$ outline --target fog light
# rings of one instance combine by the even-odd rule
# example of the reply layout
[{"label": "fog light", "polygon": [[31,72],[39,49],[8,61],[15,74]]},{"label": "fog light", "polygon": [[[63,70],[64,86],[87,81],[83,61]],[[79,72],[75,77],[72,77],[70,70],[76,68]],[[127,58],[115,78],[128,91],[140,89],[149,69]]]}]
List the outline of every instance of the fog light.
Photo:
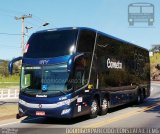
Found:
[{"label": "fog light", "polygon": [[70,107],[69,109],[64,109],[61,114],[62,115],[69,113],[71,111]]}]

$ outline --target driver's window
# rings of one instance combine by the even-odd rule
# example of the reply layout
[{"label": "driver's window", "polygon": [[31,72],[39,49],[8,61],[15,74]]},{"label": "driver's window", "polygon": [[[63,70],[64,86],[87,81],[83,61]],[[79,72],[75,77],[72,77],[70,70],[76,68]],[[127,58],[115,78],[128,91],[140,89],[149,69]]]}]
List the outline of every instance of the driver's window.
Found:
[{"label": "driver's window", "polygon": [[80,57],[78,57],[75,62],[74,71],[74,88],[76,89],[80,88],[86,84],[87,84],[89,75],[90,61],[88,57],[87,58],[82,56]]}]

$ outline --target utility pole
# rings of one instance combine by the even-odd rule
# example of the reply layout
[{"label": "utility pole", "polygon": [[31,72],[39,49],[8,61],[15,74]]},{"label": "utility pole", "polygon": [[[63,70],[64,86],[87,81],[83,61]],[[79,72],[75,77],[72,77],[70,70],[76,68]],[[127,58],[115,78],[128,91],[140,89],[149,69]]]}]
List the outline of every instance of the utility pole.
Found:
[{"label": "utility pole", "polygon": [[30,14],[28,15],[23,15],[20,17],[15,17],[16,20],[22,20],[22,45],[21,43],[22,47],[22,56],[24,52],[24,38],[25,34],[24,29],[25,28],[24,25],[24,19],[28,18],[32,18],[32,15]]}]

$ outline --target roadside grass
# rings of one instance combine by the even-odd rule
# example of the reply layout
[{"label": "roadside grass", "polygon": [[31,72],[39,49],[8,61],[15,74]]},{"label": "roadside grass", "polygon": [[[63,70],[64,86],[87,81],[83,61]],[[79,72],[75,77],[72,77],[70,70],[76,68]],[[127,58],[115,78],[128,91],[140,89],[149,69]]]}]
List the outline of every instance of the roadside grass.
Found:
[{"label": "roadside grass", "polygon": [[154,53],[154,55],[150,57],[150,63],[153,64],[160,64],[160,53]]},{"label": "roadside grass", "polygon": [[14,87],[18,87],[19,85],[19,79],[20,79],[19,75],[8,76],[6,77],[0,75],[0,88]]}]

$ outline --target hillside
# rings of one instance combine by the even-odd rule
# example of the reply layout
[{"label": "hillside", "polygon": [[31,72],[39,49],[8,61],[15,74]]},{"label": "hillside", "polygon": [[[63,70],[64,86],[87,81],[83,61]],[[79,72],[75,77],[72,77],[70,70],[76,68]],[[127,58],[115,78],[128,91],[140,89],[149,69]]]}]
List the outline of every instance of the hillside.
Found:
[{"label": "hillside", "polygon": [[151,79],[153,80],[157,80],[155,81],[160,80],[160,70],[159,66],[156,65],[160,65],[160,53],[154,53],[153,56],[150,57],[150,61],[151,73]]}]

